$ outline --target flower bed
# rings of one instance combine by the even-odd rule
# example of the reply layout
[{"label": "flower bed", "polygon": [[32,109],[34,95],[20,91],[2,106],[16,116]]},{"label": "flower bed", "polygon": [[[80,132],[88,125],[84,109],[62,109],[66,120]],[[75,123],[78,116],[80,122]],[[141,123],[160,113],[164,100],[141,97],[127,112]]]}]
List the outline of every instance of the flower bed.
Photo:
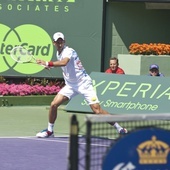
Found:
[{"label": "flower bed", "polygon": [[58,85],[59,86],[51,85],[53,86],[47,85],[48,86],[36,85],[20,84],[16,85],[18,84],[12,84],[0,83],[0,95],[5,96],[20,96],[37,95],[53,95],[57,94],[60,90],[62,88]]},{"label": "flower bed", "polygon": [[19,96],[44,95],[56,95],[64,85],[65,85],[63,80],[52,79],[40,78],[24,78],[26,79],[21,78],[17,80],[14,78],[8,78],[8,79],[1,76],[0,77],[0,96]]},{"label": "flower bed", "polygon": [[60,90],[64,85],[64,81],[62,80],[49,80],[42,78],[44,79],[30,78],[25,79],[27,80],[19,79],[19,82],[18,82],[13,79],[8,79],[8,80],[1,76],[0,77],[0,106],[23,106],[27,105],[31,106],[36,105],[49,105],[51,101],[52,101],[54,97]]},{"label": "flower bed", "polygon": [[132,43],[129,47],[129,53],[131,54],[140,55],[138,54],[145,55],[170,55],[170,44],[153,43],[148,44],[144,44]]}]

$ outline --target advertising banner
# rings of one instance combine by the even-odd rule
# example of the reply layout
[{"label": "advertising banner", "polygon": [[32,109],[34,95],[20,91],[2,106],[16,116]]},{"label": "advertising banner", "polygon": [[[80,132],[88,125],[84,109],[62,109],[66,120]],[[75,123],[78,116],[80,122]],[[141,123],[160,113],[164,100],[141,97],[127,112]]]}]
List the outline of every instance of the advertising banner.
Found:
[{"label": "advertising banner", "polygon": [[[101,62],[100,57],[101,51],[102,21],[103,1],[101,0],[28,0],[0,0],[0,65],[1,63],[0,72],[0,76],[18,76],[23,77],[27,76],[42,77],[62,77],[61,70],[59,69],[44,70],[44,68],[35,64],[19,64],[13,61],[10,56],[10,52],[14,46],[22,46],[32,52],[35,58],[39,58],[45,60],[45,61],[56,60],[56,50],[53,45],[52,41],[52,37],[55,32],[63,32],[66,40],[66,44],[76,50],[81,59],[83,64],[87,71],[100,71]],[[93,64],[92,60],[94,60],[96,64],[95,69]]]},{"label": "advertising banner", "polygon": [[167,170],[169,169],[170,159],[170,145],[169,147],[170,140],[168,136],[170,135],[170,132],[162,129],[154,128],[145,128],[147,129],[143,129],[137,130],[122,138],[117,141],[111,148],[104,159],[103,163],[102,170],[159,170]]},{"label": "advertising banner", "polygon": [[[124,75],[110,74],[98,72],[92,72],[90,75],[93,81],[93,86],[96,91],[102,108],[108,111],[109,113],[114,114],[138,113],[169,113],[170,111],[169,102],[170,104],[170,79],[167,77],[154,77],[148,76],[128,75]],[[78,95],[69,102],[66,107],[66,111],[88,112],[92,112],[90,108],[87,103],[81,95]]]}]

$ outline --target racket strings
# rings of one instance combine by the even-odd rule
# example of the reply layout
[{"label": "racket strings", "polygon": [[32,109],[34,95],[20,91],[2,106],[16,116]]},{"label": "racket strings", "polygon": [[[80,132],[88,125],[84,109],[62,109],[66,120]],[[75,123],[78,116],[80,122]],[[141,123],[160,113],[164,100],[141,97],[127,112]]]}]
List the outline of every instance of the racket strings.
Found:
[{"label": "racket strings", "polygon": [[[36,59],[32,54],[31,51],[28,50],[21,46],[17,46],[13,48],[10,53],[11,58],[18,63],[30,63],[37,64]],[[55,76],[51,73],[50,68],[46,68],[46,66],[44,65],[40,65],[42,66],[46,69],[44,69],[44,74],[48,76],[46,77],[53,77]]]},{"label": "racket strings", "polygon": [[11,57],[17,62],[22,63],[31,61],[31,60],[33,57],[31,53],[32,52],[30,52],[22,47],[20,46],[16,47],[11,51]]}]

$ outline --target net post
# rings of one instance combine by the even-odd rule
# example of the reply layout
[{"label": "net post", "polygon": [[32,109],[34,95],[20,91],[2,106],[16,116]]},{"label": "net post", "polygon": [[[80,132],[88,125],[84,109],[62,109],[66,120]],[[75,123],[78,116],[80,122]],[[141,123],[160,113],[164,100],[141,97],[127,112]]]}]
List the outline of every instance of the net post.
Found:
[{"label": "net post", "polygon": [[72,115],[71,117],[70,126],[70,132],[69,145],[69,149],[68,164],[68,170],[78,170],[78,132],[79,134],[78,129],[79,128],[77,119],[76,115]]},{"label": "net post", "polygon": [[89,170],[90,170],[90,163],[91,157],[90,159],[91,152],[90,154],[91,150],[91,129],[92,123],[89,121],[87,121],[86,126],[86,131],[87,129],[86,134],[86,153],[85,157],[86,157],[85,162],[85,166],[86,168],[84,169]]}]

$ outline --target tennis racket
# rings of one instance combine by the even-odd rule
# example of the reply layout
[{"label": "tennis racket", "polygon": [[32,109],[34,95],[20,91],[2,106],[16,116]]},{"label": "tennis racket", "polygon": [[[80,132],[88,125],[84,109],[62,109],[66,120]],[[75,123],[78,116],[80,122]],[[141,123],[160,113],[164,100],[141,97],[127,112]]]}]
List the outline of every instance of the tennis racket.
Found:
[{"label": "tennis racket", "polygon": [[[32,54],[32,53],[23,47],[21,46],[17,46],[13,48],[10,53],[11,58],[18,63],[31,63],[38,64],[36,63],[36,59]],[[43,65],[42,65],[42,66],[46,67]]]}]

